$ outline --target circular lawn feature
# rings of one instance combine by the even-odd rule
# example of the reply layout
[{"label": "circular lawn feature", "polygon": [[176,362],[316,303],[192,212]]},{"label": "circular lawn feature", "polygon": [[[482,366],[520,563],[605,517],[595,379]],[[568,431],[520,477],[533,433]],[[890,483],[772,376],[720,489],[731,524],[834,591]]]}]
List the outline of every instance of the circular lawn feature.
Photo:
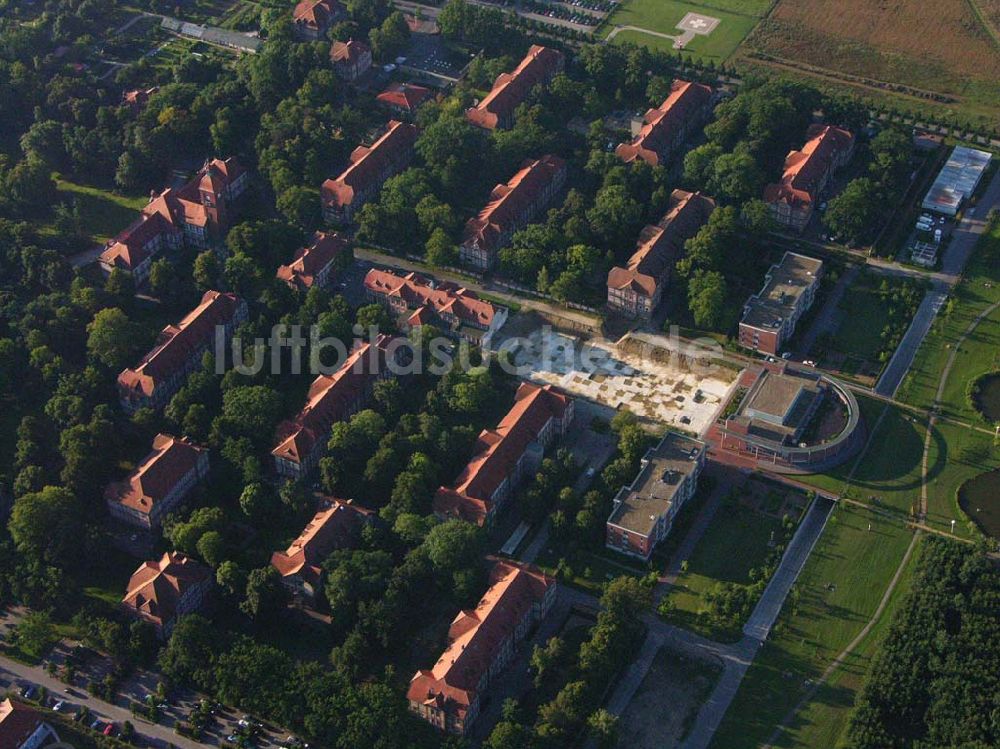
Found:
[{"label": "circular lawn feature", "polygon": [[985,534],[1000,541],[1000,469],[978,475],[966,481],[958,490],[958,501],[961,508],[976,524]]},{"label": "circular lawn feature", "polygon": [[1000,372],[995,371],[983,375],[976,379],[972,384],[970,395],[973,407],[991,424],[1000,423]]}]

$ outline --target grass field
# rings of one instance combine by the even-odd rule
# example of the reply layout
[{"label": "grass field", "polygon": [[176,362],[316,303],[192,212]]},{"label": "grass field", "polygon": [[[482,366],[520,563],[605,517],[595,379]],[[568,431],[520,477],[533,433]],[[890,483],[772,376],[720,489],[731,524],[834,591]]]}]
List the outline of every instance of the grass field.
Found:
[{"label": "grass field", "polygon": [[668,596],[675,607],[670,616],[671,622],[717,640],[736,641],[741,635],[738,628],[734,631],[720,628],[698,613],[708,609],[706,594],[719,582],[749,584],[749,570],[762,564],[769,550],[768,544],[772,531],[779,534],[781,525],[779,520],[736,502],[726,502],[719,510],[705,534],[699,541],[688,563],[687,571],[682,573]]},{"label": "grass field", "polygon": [[59,196],[59,200],[77,204],[84,223],[84,227],[94,241],[102,243],[114,236],[136,219],[139,210],[147,204],[147,198],[139,196],[123,196],[101,188],[70,181],[54,175]]},{"label": "grass field", "polygon": [[[808,687],[808,680],[816,679],[861,630],[873,614],[899,564],[912,537],[902,523],[889,522],[867,509],[841,504],[835,508],[789,599],[786,604],[770,639],[766,642],[749,670],[712,743],[715,749],[740,749],[760,746],[787,712],[795,706]],[[844,710],[853,699],[841,693],[835,706]],[[811,746],[828,748],[834,744],[818,741]],[[827,729],[814,726],[813,730],[824,733]],[[817,714],[812,720],[825,719]]]},{"label": "grass field", "polygon": [[951,520],[955,519],[954,535],[970,538],[976,535],[968,518],[958,505],[957,491],[965,481],[986,472],[1000,468],[1000,451],[993,445],[993,436],[952,424],[936,422],[929,457],[928,503],[927,524],[937,529],[951,532]]},{"label": "grass field", "polygon": [[[978,315],[1000,300],[1000,222],[981,238],[968,264],[963,281],[957,286],[949,303],[941,312],[918,352],[907,376],[900,388],[896,398],[918,407],[929,408],[933,405],[940,378],[951,352],[959,339]],[[943,393],[940,406],[943,414],[984,424],[975,410],[966,401],[965,393],[968,382],[996,365],[1000,341],[1000,308],[985,318],[960,348]]]},{"label": "grass field", "polygon": [[[708,35],[697,36],[686,45],[685,50],[694,57],[719,63],[727,59],[756,25],[771,5],[771,0],[707,0],[703,2],[682,2],[678,0],[626,0],[608,19],[603,27],[605,36],[613,32],[616,26],[631,26],[673,36],[681,33],[675,26],[689,11],[720,19],[719,25]],[[673,40],[633,30],[623,30],[615,33],[614,40],[644,45],[654,49],[673,51]]]},{"label": "grass field", "polygon": [[874,3],[869,0],[780,0],[776,8],[746,40],[743,51],[766,53],[792,65],[806,65],[835,76],[840,74],[896,84],[945,96],[948,108],[988,119],[1000,113],[1000,47],[968,0],[944,0],[935,4],[919,0],[897,0],[891,3]]}]

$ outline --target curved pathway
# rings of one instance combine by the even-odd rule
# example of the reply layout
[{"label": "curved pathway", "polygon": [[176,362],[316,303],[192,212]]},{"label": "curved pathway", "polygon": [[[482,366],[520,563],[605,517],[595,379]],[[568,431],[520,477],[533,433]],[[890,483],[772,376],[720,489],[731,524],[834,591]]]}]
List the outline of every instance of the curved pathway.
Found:
[{"label": "curved pathway", "polygon": [[623,31],[631,31],[636,32],[671,40],[676,43],[680,40],[682,35],[672,35],[647,29],[640,27],[629,25],[616,25],[604,40],[609,43],[617,34]]}]

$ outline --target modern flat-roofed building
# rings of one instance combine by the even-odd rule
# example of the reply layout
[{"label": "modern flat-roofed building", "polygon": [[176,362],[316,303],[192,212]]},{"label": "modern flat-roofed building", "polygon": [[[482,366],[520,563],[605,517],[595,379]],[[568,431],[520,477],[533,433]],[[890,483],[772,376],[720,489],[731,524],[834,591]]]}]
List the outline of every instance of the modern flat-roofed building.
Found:
[{"label": "modern flat-roofed building", "polygon": [[474,107],[467,110],[465,114],[467,120],[474,125],[489,130],[509,128],[513,125],[515,110],[528,96],[536,86],[545,84],[564,69],[565,59],[562,53],[554,49],[534,44],[513,72],[501,74],[496,80],[490,93]]},{"label": "modern flat-roofed building", "polygon": [[849,131],[832,125],[812,124],[807,131],[807,141],[801,150],[793,150],[786,156],[782,178],[778,183],[768,185],[764,192],[764,201],[769,205],[772,216],[778,223],[798,231],[803,230],[808,223],[823,191],[834,172],[849,161],[854,152],[855,138]]},{"label": "modern flat-roofed building", "polygon": [[772,266],[768,272],[763,289],[746,302],[739,325],[739,342],[741,346],[771,355],[777,355],[784,344],[794,333],[798,321],[813,303],[822,272],[823,262],[817,259],[786,251],[780,263]]},{"label": "modern flat-roofed building", "polygon": [[962,205],[974,192],[990,164],[992,156],[987,152],[963,146],[956,146],[929,189],[922,203],[922,208],[949,216],[955,216]]},{"label": "modern flat-roofed building", "polygon": [[513,406],[494,430],[483,430],[476,443],[474,456],[452,486],[439,488],[433,500],[433,512],[442,519],[459,518],[481,526],[489,526],[525,476],[539,467],[547,446],[567,432],[574,416],[574,400],[551,385],[540,386],[522,381],[518,389]]},{"label": "modern flat-roofed building", "polygon": [[650,449],[642,459],[640,472],[630,485],[622,488],[614,499],[613,510],[606,524],[606,547],[645,560],[649,559],[656,545],[668,535],[678,511],[696,492],[698,479],[705,463],[706,445],[699,440],[673,432],[667,432],[658,445]]},{"label": "modern flat-roofed building", "polygon": [[711,111],[714,92],[709,86],[677,79],[672,84],[670,94],[658,108],[648,110],[642,120],[633,125],[633,138],[630,142],[619,144],[615,152],[627,164],[639,159],[653,166],[665,163],[694,131],[703,123]]},{"label": "modern flat-roofed building", "polygon": [[147,353],[136,367],[123,370],[117,377],[119,401],[125,411],[131,413],[142,407],[157,409],[164,406],[183,384],[189,374],[200,366],[203,354],[211,349],[221,335],[227,345],[236,327],[246,320],[248,312],[246,303],[234,294],[206,290],[199,305],[175,325],[169,325],[161,332],[153,349]]},{"label": "modern flat-roofed building", "polygon": [[350,164],[341,175],[334,179],[328,179],[321,185],[321,199],[324,219],[330,223],[350,223],[363,205],[374,197],[386,180],[404,170],[412,158],[417,131],[414,125],[391,120],[385,133],[370,146],[358,146],[350,155]]},{"label": "modern flat-roofed building", "polygon": [[151,451],[125,481],[111,483],[105,490],[105,500],[112,517],[127,524],[144,529],[158,529],[164,517],[177,507],[207,475],[209,470],[209,453],[207,449],[193,444],[187,440],[160,433],[154,438]]},{"label": "modern flat-roofed building", "polygon": [[715,207],[715,201],[697,192],[693,193],[676,189],[671,193],[669,209],[658,224],[646,226],[640,234],[636,250],[624,266],[616,266],[609,272],[607,282],[607,302],[610,309],[628,316],[649,319],[661,301],[664,288],[668,285],[671,273],[677,260],[682,256],[685,241],[695,235],[708,219]]},{"label": "modern flat-roofed building", "polygon": [[412,677],[407,694],[410,711],[444,732],[460,735],[466,735],[479,715],[486,692],[495,678],[506,668],[533,627],[547,615],[556,600],[557,582],[530,565],[513,561],[503,560],[495,563],[490,575],[490,586],[473,610],[459,612],[448,631],[448,645],[432,668],[418,671]]},{"label": "modern flat-roofed building", "polygon": [[214,584],[215,575],[207,566],[179,552],[166,552],[160,560],[144,562],[132,575],[122,602],[122,607],[129,615],[147,622],[153,626],[159,638],[167,639],[180,616],[196,612],[201,609]]},{"label": "modern flat-roofed building", "polygon": [[476,217],[469,219],[465,227],[460,252],[462,262],[477,269],[486,270],[493,268],[496,263],[499,251],[509,243],[514,233],[528,225],[551,201],[562,189],[566,180],[566,162],[557,156],[547,155],[535,160],[527,160],[507,183],[495,186],[490,195],[489,201]]}]

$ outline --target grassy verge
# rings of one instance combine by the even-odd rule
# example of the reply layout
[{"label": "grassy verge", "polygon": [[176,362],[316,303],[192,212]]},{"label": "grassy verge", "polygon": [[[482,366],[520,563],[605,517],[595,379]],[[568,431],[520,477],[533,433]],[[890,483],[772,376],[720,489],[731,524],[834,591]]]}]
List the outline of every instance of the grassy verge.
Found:
[{"label": "grassy verge", "polygon": [[[923,408],[930,408],[934,403],[939,382],[949,357],[957,342],[977,317],[1000,299],[1000,221],[981,238],[969,262],[962,281],[955,289],[952,297],[939,314],[918,352],[897,396],[902,401]],[[940,405],[943,413],[963,419],[982,421],[966,401],[965,392],[968,382],[989,369],[995,360],[1000,333],[1000,309],[984,319],[960,348],[943,393]]]},{"label": "grassy verge", "polygon": [[715,737],[712,747],[731,749],[760,746],[786,713],[796,705],[808,687],[861,630],[875,611],[910,542],[912,534],[902,523],[887,520],[868,509],[843,504],[835,508],[825,530],[787,601],[770,639],[762,648],[746,676]]},{"label": "grassy verge", "polygon": [[928,461],[928,501],[927,524],[938,530],[952,532],[951,521],[956,520],[953,533],[964,538],[972,538],[980,535],[958,504],[957,493],[962,484],[980,474],[1000,468],[1000,455],[994,445],[992,436],[957,425],[939,422],[935,424]]},{"label": "grassy verge", "polygon": [[[131,224],[148,201],[144,196],[123,196],[106,189],[64,179],[59,174],[53,174],[60,200],[76,204],[83,220],[84,228],[95,242],[103,243]],[[43,226],[39,228],[44,232],[47,227]]]}]

